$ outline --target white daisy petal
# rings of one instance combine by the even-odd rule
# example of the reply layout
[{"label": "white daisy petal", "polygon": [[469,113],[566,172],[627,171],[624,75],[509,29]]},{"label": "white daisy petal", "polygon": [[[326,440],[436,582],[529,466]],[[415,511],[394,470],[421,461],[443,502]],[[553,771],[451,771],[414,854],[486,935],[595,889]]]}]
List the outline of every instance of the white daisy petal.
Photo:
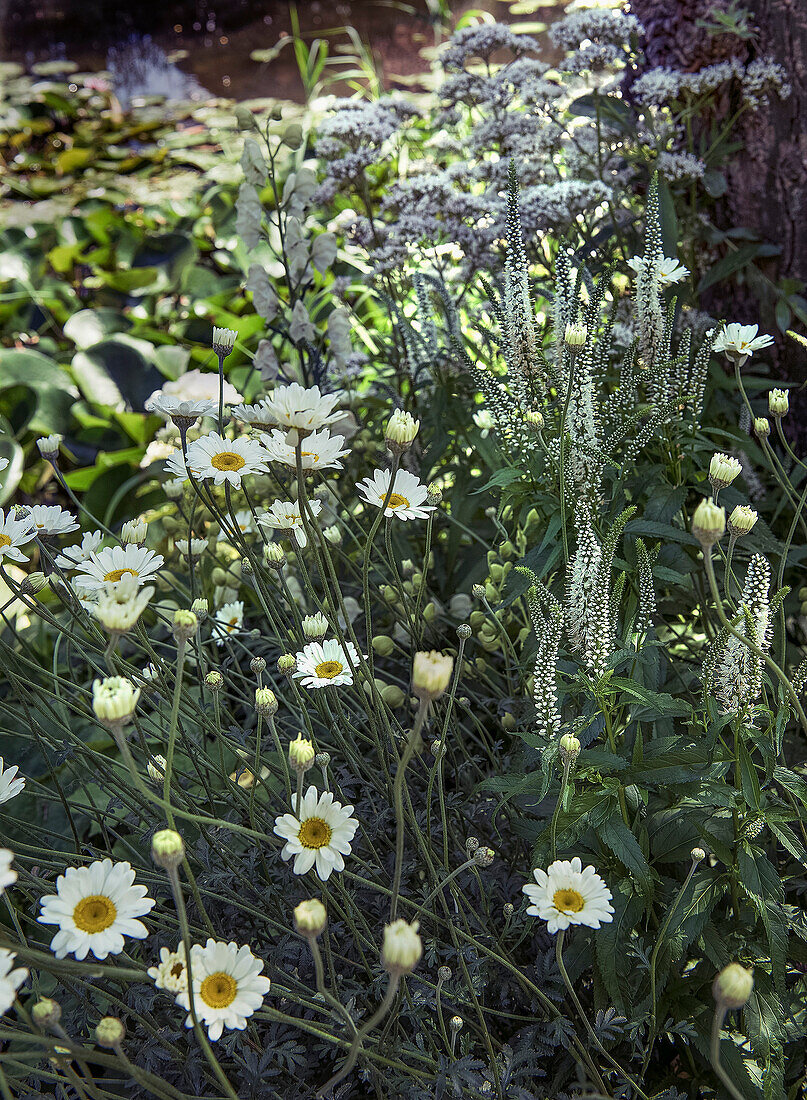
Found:
[{"label": "white daisy petal", "polygon": [[535,882],[526,884],[522,889],[531,903],[527,909],[527,913],[547,921],[547,929],[551,934],[574,925],[583,925],[597,929],[602,924],[612,922],[614,909],[610,904],[612,896],[605,883],[591,865],[583,869],[580,857],[575,857],[570,861],[557,860],[550,865],[546,872],[540,869],[533,870]]},{"label": "white daisy petal", "polygon": [[294,874],[306,874],[315,864],[318,877],[325,882],[334,870],[339,871],[344,869],[344,855],[351,854],[351,844],[359,824],[354,817],[345,817],[344,810],[349,809],[334,801],[331,794],[319,796],[316,788],[312,784],[301,800],[297,819],[287,813],[275,819],[274,832],[286,840],[280,856],[286,861],[294,857]]},{"label": "white daisy petal", "polygon": [[[247,1020],[262,1003],[270,988],[270,980],[262,974],[264,962],[254,956],[248,946],[239,947],[233,942],[214,941],[211,937],[204,946],[194,945],[191,952],[191,963],[194,1003],[197,1016],[207,1028],[209,1037],[213,1041],[219,1040],[224,1029],[244,1030]],[[176,1001],[184,1008],[189,1010],[190,1003],[187,987],[176,995]],[[193,1027],[193,1020],[189,1013],[186,1019],[186,1027]]]}]

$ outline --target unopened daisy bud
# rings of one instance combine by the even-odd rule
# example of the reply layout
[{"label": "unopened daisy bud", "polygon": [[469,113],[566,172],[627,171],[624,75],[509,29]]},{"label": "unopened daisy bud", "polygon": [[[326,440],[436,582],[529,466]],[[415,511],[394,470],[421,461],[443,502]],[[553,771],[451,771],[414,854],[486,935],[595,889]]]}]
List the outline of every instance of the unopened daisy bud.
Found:
[{"label": "unopened daisy bud", "polygon": [[42,457],[54,464],[58,459],[60,446],[63,441],[63,436],[59,434],[53,434],[37,439],[37,446]]},{"label": "unopened daisy bud", "polygon": [[691,858],[693,863],[697,864],[701,862],[706,858],[706,854],[705,850],[699,847],[694,847],[691,852]]},{"label": "unopened daisy bud", "polygon": [[442,983],[450,980],[452,976],[452,971],[450,967],[446,965],[438,967],[438,980]]},{"label": "unopened daisy bud", "polygon": [[151,854],[154,863],[163,868],[169,870],[178,867],[183,861],[185,854],[185,847],[181,835],[171,829],[163,829],[155,833],[152,840]]},{"label": "unopened daisy bud", "polygon": [[560,739],[559,746],[559,750],[561,758],[564,762],[568,761],[573,762],[579,756],[581,749],[581,744],[578,738],[571,734],[565,734]]},{"label": "unopened daisy bud", "polygon": [[141,520],[127,521],[122,526],[120,535],[122,543],[139,545],[145,542],[148,531],[148,524]]},{"label": "unopened daisy bud", "polygon": [[378,635],[372,638],[372,645],[373,649],[379,656],[384,657],[389,656],[392,652],[394,648],[394,643],[392,638],[386,635]]},{"label": "unopened daisy bud", "polygon": [[753,990],[754,982],[752,972],[737,963],[732,963],[723,968],[714,980],[713,987],[713,995],[715,1000],[719,1005],[729,1009],[737,1009],[743,1007],[747,1002]]},{"label": "unopened daisy bud", "polygon": [[758,519],[758,513],[749,506],[739,505],[734,508],[729,517],[727,523],[727,527],[730,535],[737,537],[747,534],[751,531]]},{"label": "unopened daisy bud", "polygon": [[323,770],[327,769],[331,761],[331,757],[329,753],[324,751],[316,754],[314,761],[315,766]]},{"label": "unopened daisy bud", "polygon": [[96,716],[102,723],[112,726],[120,726],[129,720],[134,712],[141,691],[126,677],[109,677],[102,680],[94,680],[93,685],[93,709]]},{"label": "unopened daisy bud", "polygon": [[725,510],[705,498],[697,507],[692,519],[692,533],[698,540],[704,548],[710,547],[720,540],[725,530]]},{"label": "unopened daisy bud", "polygon": [[61,1007],[58,1002],[50,998],[42,998],[36,1002],[31,1011],[31,1015],[34,1022],[37,1026],[44,1029],[53,1027],[59,1023],[62,1013]]},{"label": "unopened daisy bud", "polygon": [[479,847],[473,854],[474,863],[481,868],[487,868],[492,864],[495,858],[495,853],[493,849],[489,847]]},{"label": "unopened daisy bud", "polygon": [[264,561],[267,566],[278,570],[282,569],[286,562],[286,554],[280,543],[275,542],[271,542],[264,546],[263,555]]},{"label": "unopened daisy bud", "polygon": [[710,461],[709,474],[709,480],[715,490],[718,491],[730,485],[741,472],[741,464],[736,458],[720,453],[715,453]]},{"label": "unopened daisy bud", "polygon": [[504,916],[506,920],[511,918],[514,913],[514,908],[513,904],[508,902],[504,904],[502,911]]},{"label": "unopened daisy bud", "polygon": [[186,641],[195,635],[198,629],[199,624],[196,616],[192,611],[185,609],[179,609],[174,613],[172,625],[172,632],[174,637],[177,642]]},{"label": "unopened daisy bud", "polygon": [[152,760],[147,763],[146,770],[148,776],[151,781],[155,783],[161,783],[164,778],[165,773],[166,761],[165,757],[157,753]]},{"label": "unopened daisy bud", "polygon": [[436,506],[442,502],[443,496],[441,488],[435,483],[430,483],[427,488],[427,501],[429,505]]},{"label": "unopened daisy bud", "polygon": [[228,328],[218,327],[214,327],[213,331],[212,344],[213,350],[219,358],[223,359],[230,355],[233,350],[238,335],[235,331]]},{"label": "unopened daisy bud", "polygon": [[430,746],[430,751],[433,757],[436,759],[440,758],[445,752],[445,746],[443,741],[439,739],[435,739]]},{"label": "unopened daisy bud", "polygon": [[422,700],[434,700],[444,693],[450,682],[454,664],[453,657],[449,655],[444,655],[434,651],[424,652],[420,651],[415,654],[413,666],[412,685],[413,693]]},{"label": "unopened daisy bud", "polygon": [[754,419],[754,433],[758,438],[763,439],[767,438],[770,434],[770,425],[769,420],[765,417],[759,417]]},{"label": "unopened daisy bud", "polygon": [[466,852],[470,856],[479,849],[480,845],[478,838],[472,836],[467,838],[465,844]]},{"label": "unopened daisy bud", "polygon": [[258,714],[266,717],[274,715],[277,711],[278,705],[276,697],[273,691],[267,687],[261,687],[256,689],[255,694],[255,709]]},{"label": "unopened daisy bud", "polygon": [[313,744],[310,740],[303,738],[302,733],[298,733],[297,738],[290,743],[288,753],[289,764],[296,771],[300,773],[305,773],[314,763],[316,755],[315,749]]},{"label": "unopened daisy bud", "polygon": [[327,924],[327,915],[324,905],[317,898],[301,902],[294,908],[294,918],[296,930],[303,935],[317,937],[324,931]]},{"label": "unopened daisy bud", "polygon": [[277,665],[278,670],[282,675],[291,676],[296,670],[297,664],[295,656],[291,654],[283,654],[278,658]]},{"label": "unopened daisy bud", "polygon": [[209,611],[209,606],[207,598],[196,598],[191,605],[191,610],[196,616],[199,623],[201,624],[207,619]]},{"label": "unopened daisy bud", "polygon": [[536,431],[541,431],[544,426],[544,417],[538,410],[532,410],[525,413],[524,420],[528,427]]},{"label": "unopened daisy bud", "polygon": [[252,563],[249,558],[245,556],[240,560],[240,567],[242,575],[247,576],[251,576],[254,572]]},{"label": "unopened daisy bud", "polygon": [[106,1016],[101,1019],[96,1027],[95,1032],[96,1040],[99,1046],[106,1048],[113,1049],[119,1047],[125,1038],[126,1032],[124,1025],[119,1018],[111,1016]]},{"label": "unopened daisy bud", "polygon": [[316,614],[305,616],[302,621],[302,626],[303,632],[306,638],[312,640],[318,640],[324,637],[328,630],[328,622],[322,613],[316,613]]},{"label": "unopened daisy bud", "polygon": [[456,632],[459,640],[466,640],[471,637],[472,630],[468,623],[459,625]]},{"label": "unopened daisy bud", "polygon": [[481,601],[486,598],[486,593],[485,586],[477,583],[472,585],[471,593],[474,598]]},{"label": "unopened daisy bud", "polygon": [[587,328],[583,323],[570,323],[565,326],[564,339],[566,344],[571,348],[580,348],[586,343],[587,335]]},{"label": "unopened daisy bud", "polygon": [[51,582],[50,578],[40,571],[34,571],[26,576],[21,583],[22,591],[26,594],[35,594],[50,586]]},{"label": "unopened daisy bud", "polygon": [[458,1033],[462,1029],[463,1025],[463,1019],[459,1015],[455,1015],[451,1017],[449,1024],[450,1027],[453,1032]]},{"label": "unopened daisy bud", "polygon": [[205,683],[210,690],[217,692],[222,690],[224,683],[223,675],[215,669],[205,675]]},{"label": "unopened daisy bud", "polygon": [[385,684],[380,687],[380,695],[384,703],[391,709],[396,709],[402,705],[406,698],[406,694],[398,685],[390,684]]},{"label": "unopened daisy bud", "polygon": [[789,411],[789,396],[788,391],[777,389],[772,389],[768,395],[768,400],[769,414],[775,418],[779,419],[787,415]]},{"label": "unopened daisy bud", "polygon": [[385,432],[385,442],[391,453],[399,455],[410,448],[418,433],[420,421],[415,419],[407,412],[400,410],[395,410],[387,424]]},{"label": "unopened daisy bud", "polygon": [[253,657],[250,662],[250,669],[254,676],[259,676],[266,670],[266,662],[264,658],[259,656]]},{"label": "unopened daisy bud", "polygon": [[330,525],[323,529],[322,533],[327,542],[332,545],[341,545],[342,539],[341,529],[336,525]]},{"label": "unopened daisy bud", "polygon": [[421,939],[418,933],[419,922],[410,923],[401,918],[385,926],[381,956],[382,965],[389,973],[398,976],[412,972],[421,958],[423,949]]}]

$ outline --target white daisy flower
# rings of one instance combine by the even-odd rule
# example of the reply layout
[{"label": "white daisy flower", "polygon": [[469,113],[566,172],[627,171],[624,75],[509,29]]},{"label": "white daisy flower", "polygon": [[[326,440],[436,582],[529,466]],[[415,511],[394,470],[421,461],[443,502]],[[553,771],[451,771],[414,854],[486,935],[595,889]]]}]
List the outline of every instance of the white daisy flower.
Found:
[{"label": "white daisy flower", "polygon": [[231,410],[232,417],[243,422],[256,429],[268,428],[276,423],[275,416],[264,400],[253,404],[241,404],[234,406]]},{"label": "white daisy flower", "polygon": [[[159,390],[153,392],[147,400],[146,407],[151,403],[164,398],[170,398],[180,401],[206,401],[213,402],[217,411],[219,396],[219,378],[217,373],[205,373],[198,369],[194,369],[185,373],[175,380],[165,382]],[[232,384],[224,380],[224,402],[230,406],[244,400]]]},{"label": "white daisy flower", "polygon": [[160,963],[147,969],[147,974],[154,982],[156,988],[164,990],[176,995],[187,991],[187,970],[184,943],[180,941],[175,951],[170,951],[166,946],[160,949]]},{"label": "white daisy flower", "polygon": [[730,323],[722,328],[713,344],[713,351],[721,352],[734,361],[742,361],[751,356],[755,352],[773,344],[773,338],[768,335],[757,336],[758,325],[743,326],[738,323]]},{"label": "white daisy flower", "polygon": [[[302,469],[315,469],[342,468],[341,458],[349,452],[349,448],[343,448],[344,439],[340,436],[331,437],[327,428],[311,433],[305,437],[304,448],[301,452]],[[296,443],[287,443],[287,433],[275,428],[270,434],[262,434],[260,438],[271,460],[280,462],[296,469]]]},{"label": "white daisy flower", "polygon": [[[393,485],[393,489],[384,512],[387,518],[395,516],[402,520],[425,519],[434,507],[424,504],[428,496],[428,490],[414,474],[404,470],[398,470]],[[390,489],[391,471],[377,469],[372,478],[365,478],[357,487],[364,500],[375,507],[381,507]]]},{"label": "white daisy flower", "polygon": [[597,929],[603,924],[612,922],[614,909],[610,904],[612,896],[605,883],[590,864],[583,870],[579,856],[569,861],[557,860],[551,864],[547,870],[535,869],[533,873],[536,884],[529,883],[522,888],[532,904],[527,908],[527,913],[547,921],[547,930],[551,933],[566,929],[571,925],[583,925]]},{"label": "white daisy flower", "polygon": [[[193,945],[191,952],[191,963],[194,1003],[197,1015],[207,1028],[210,1040],[217,1041],[225,1028],[243,1030],[246,1026],[246,1021],[262,1004],[271,984],[269,979],[261,974],[264,964],[262,960],[255,957],[247,945],[238,946],[235,942],[226,943],[209,938],[204,947]],[[190,1008],[187,988],[177,996],[177,1002],[184,1008]],[[185,1021],[188,1028],[194,1026],[190,1013]]]},{"label": "white daisy flower", "polygon": [[0,949],[0,1015],[4,1014],[13,1006],[17,991],[30,974],[26,968],[12,968],[16,958],[14,954],[4,949]]},{"label": "white daisy flower", "polygon": [[239,334],[235,331],[226,327],[218,327],[214,326],[213,330],[212,343],[213,350],[222,358],[226,358],[232,351]]},{"label": "white daisy flower", "polygon": [[213,432],[189,444],[187,450],[187,466],[196,477],[203,480],[212,480],[216,486],[227,482],[240,489],[242,477],[259,472],[265,472],[267,456],[263,446],[256,440],[243,437],[231,440]]},{"label": "white daisy flower", "polygon": [[[292,531],[299,546],[304,548],[307,544],[307,537],[303,526],[299,502],[277,500],[273,502],[268,512],[263,513],[258,519],[259,524],[278,530],[287,530]],[[318,516],[321,511],[322,505],[320,501],[309,499],[308,506],[313,516]]]},{"label": "white daisy flower", "polygon": [[61,553],[55,558],[55,563],[60,569],[67,570],[73,569],[83,562],[88,561],[91,557],[100,547],[104,536],[101,531],[83,533],[81,544],[76,544],[62,549]]},{"label": "white daisy flower", "polygon": [[345,865],[343,857],[351,853],[351,844],[359,824],[353,813],[355,807],[334,802],[332,792],[324,792],[320,797],[313,784],[307,791],[298,808],[298,816],[288,813],[275,818],[274,832],[286,841],[280,856],[287,861],[294,855],[293,872],[298,875],[307,873],[314,865],[319,879],[326,881],[334,870],[342,871]]},{"label": "white daisy flower", "polygon": [[0,848],[0,895],[1,897],[7,887],[11,886],[17,881],[18,873],[11,866],[14,859],[14,854],[11,850],[4,848]]},{"label": "white daisy flower", "polygon": [[218,409],[218,403],[209,398],[195,399],[183,399],[173,396],[162,391],[156,391],[148,399],[145,404],[146,411],[157,413],[174,421],[178,427],[188,427],[195,423],[200,417],[217,415]]},{"label": "white daisy flower", "polygon": [[235,523],[238,529],[241,534],[251,534],[254,530],[254,518],[252,512],[248,509],[243,509],[235,512]]},{"label": "white daisy flower", "polygon": [[156,902],[147,896],[147,887],[134,884],[135,873],[129,862],[113,863],[109,858],[83,867],[66,869],[56,880],[56,894],[42,898],[38,923],[59,925],[59,929],[49,945],[57,958],[64,958],[69,952],[81,961],[91,952],[98,959],[120,953],[124,946],[124,936],[143,940],[148,934],[146,926],[136,918],[148,914]]},{"label": "white daisy flower", "polygon": [[214,631],[214,635],[217,645],[223,646],[227,636],[239,632],[243,625],[244,607],[243,601],[234,601],[222,605],[217,611],[212,621],[216,624]]},{"label": "white daisy flower", "polygon": [[199,558],[208,547],[208,540],[201,538],[191,538],[189,550],[189,540],[180,538],[176,543],[176,547],[182,555],[186,556],[190,553],[195,558]]},{"label": "white daisy flower", "polygon": [[127,577],[136,578],[138,586],[142,585],[153,578],[164,562],[164,557],[147,548],[134,545],[105,548],[91,555],[88,561],[79,563],[79,571],[75,579],[76,585],[92,590],[98,590],[109,584],[116,584]]},{"label": "white daisy flower", "polygon": [[34,530],[37,534],[47,536],[58,536],[78,529],[79,525],[75,517],[69,512],[58,506],[35,505],[30,508],[29,519]]},{"label": "white daisy flower", "polygon": [[17,796],[24,788],[26,781],[24,776],[18,776],[18,765],[14,765],[4,769],[3,757],[0,757],[0,805]]},{"label": "white daisy flower", "polygon": [[356,668],[362,658],[351,641],[346,643],[346,651],[336,638],[323,641],[311,641],[296,655],[297,669],[294,674],[295,678],[301,679],[302,685],[308,688],[321,688],[329,686],[350,685],[354,682],[351,668]]},{"label": "white daisy flower", "polygon": [[305,388],[294,381],[293,383],[276,387],[262,403],[272,417],[272,422],[288,429],[298,429],[308,432],[314,431],[338,419],[342,415],[339,410],[333,411],[341,398],[341,393],[329,394],[322,394],[318,386]]},{"label": "white daisy flower", "polygon": [[[689,269],[679,263],[677,259],[661,256],[649,261],[654,268],[656,278],[661,287],[674,285],[686,278],[689,274]],[[635,256],[627,261],[629,266],[638,274],[642,273],[648,265],[648,261],[645,257]]]},{"label": "white daisy flower", "polygon": [[132,629],[148,605],[155,591],[154,587],[150,586],[141,589],[137,578],[126,575],[118,583],[106,583],[97,590],[95,602],[89,608],[90,612],[108,632],[119,634],[126,633]]},{"label": "white daisy flower", "polygon": [[5,557],[17,562],[24,562],[30,559],[19,550],[20,546],[30,541],[33,536],[32,523],[28,517],[21,519],[15,518],[11,510],[7,514],[0,508],[0,563]]}]

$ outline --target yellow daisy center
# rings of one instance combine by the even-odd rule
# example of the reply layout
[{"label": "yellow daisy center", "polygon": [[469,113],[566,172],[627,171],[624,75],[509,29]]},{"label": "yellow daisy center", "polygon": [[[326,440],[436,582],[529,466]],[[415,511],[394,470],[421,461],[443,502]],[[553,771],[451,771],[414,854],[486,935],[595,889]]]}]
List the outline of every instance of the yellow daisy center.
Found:
[{"label": "yellow daisy center", "polygon": [[[409,507],[410,501],[405,497],[397,493],[392,493],[386,506],[393,509],[403,507]],[[382,496],[382,502],[385,497]]]},{"label": "yellow daisy center", "polygon": [[319,849],[328,845],[331,839],[332,829],[324,819],[312,816],[301,823],[298,838],[302,846],[309,849]]},{"label": "yellow daisy center", "polygon": [[567,888],[557,890],[553,897],[553,903],[555,908],[560,912],[571,912],[576,913],[581,911],[584,907],[585,901],[582,895],[576,890]]},{"label": "yellow daisy center", "polygon": [[233,616],[229,621],[228,625],[231,627],[236,627],[238,624],[238,618],[237,616]]},{"label": "yellow daisy center", "polygon": [[245,464],[245,459],[240,455],[234,452],[222,452],[215,455],[211,458],[211,463],[214,468],[221,471],[236,471],[241,469]]},{"label": "yellow daisy center", "polygon": [[140,576],[138,572],[130,568],[122,568],[120,569],[112,570],[105,575],[104,580],[108,582],[118,582],[127,574],[135,577]]},{"label": "yellow daisy center", "polygon": [[228,1007],[235,999],[238,987],[235,979],[229,974],[223,971],[219,971],[207,976],[203,981],[200,988],[200,996],[204,1003],[213,1009],[220,1009]]},{"label": "yellow daisy center", "polygon": [[315,673],[317,677],[324,679],[333,679],[343,671],[343,666],[339,661],[332,660],[322,662],[315,667]]},{"label": "yellow daisy center", "polygon": [[2,534],[0,537],[0,547],[6,547],[12,544],[12,540],[8,535]]},{"label": "yellow daisy center", "polygon": [[104,931],[114,923],[118,912],[114,904],[106,895],[92,895],[81,899],[74,908],[73,919],[76,926],[80,931],[92,934]]},{"label": "yellow daisy center", "polygon": [[302,451],[300,456],[304,458],[307,457],[312,457],[315,462],[319,462],[319,455],[315,453],[311,452]]},{"label": "yellow daisy center", "polygon": [[184,972],[185,968],[184,964],[178,961],[174,963],[170,970],[170,975],[175,978],[180,978]]}]

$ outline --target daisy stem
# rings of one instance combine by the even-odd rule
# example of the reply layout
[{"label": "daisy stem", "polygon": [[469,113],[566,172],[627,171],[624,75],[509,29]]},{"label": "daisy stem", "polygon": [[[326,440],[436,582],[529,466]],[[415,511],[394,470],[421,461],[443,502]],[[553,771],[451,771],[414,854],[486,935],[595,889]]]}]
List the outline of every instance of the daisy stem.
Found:
[{"label": "daisy stem", "polygon": [[219,353],[218,355],[219,377],[219,396],[218,419],[218,430],[220,435],[223,436],[224,426],[223,406],[224,404],[223,396],[224,390],[224,373],[223,369],[225,356]]},{"label": "daisy stem", "polygon": [[287,757],[283,750],[274,719],[273,714],[268,720],[272,737],[282,765],[283,776],[286,792],[287,801],[290,807],[292,804],[292,791]]},{"label": "daisy stem", "polygon": [[163,798],[166,804],[166,816],[169,828],[175,829],[173,812],[170,805],[170,789],[174,752],[178,721],[178,714],[181,695],[184,665],[186,653],[186,639],[181,635],[177,641],[176,673],[169,727],[163,785]]},{"label": "daisy stem", "polygon": [[354,1021],[347,1010],[337,998],[331,994],[325,983],[323,962],[316,936],[307,934],[306,939],[309,945],[314,963],[316,987],[318,991],[333,1008],[337,1010],[347,1024],[352,1036],[356,1035],[357,1031]]},{"label": "daisy stem", "polygon": [[652,1024],[646,1059],[647,1064],[654,1043],[657,1028],[656,1013],[656,965],[658,956],[668,928],[680,902],[683,897],[696,870],[699,862],[693,859],[687,876],[666,916],[659,930],[656,942],[650,960],[651,1012]]},{"label": "daisy stem", "polygon": [[726,1005],[718,1004],[716,1008],[711,1034],[710,1057],[715,1072],[731,1096],[736,1100],[744,1100],[743,1094],[738,1090],[722,1066],[720,1060],[720,1034],[723,1022],[727,1013]]},{"label": "daisy stem", "polygon": [[568,755],[563,764],[563,770],[560,790],[550,825],[550,842],[551,860],[555,861],[557,848],[556,839],[558,819],[563,803],[571,769],[572,759]]},{"label": "daisy stem", "polygon": [[217,1059],[198,1019],[194,999],[192,968],[192,948],[188,921],[182,888],[177,868],[167,868],[167,873],[172,892],[179,921],[186,962],[189,1011],[191,1016],[194,1030],[206,1059],[230,1100],[238,1100],[238,1097]]},{"label": "daisy stem", "polygon": [[363,1040],[369,1033],[384,1017],[391,1008],[397,994],[400,979],[397,974],[391,974],[389,984],[382,1002],[375,1014],[369,1019],[355,1035],[347,1058],[341,1069],[335,1074],[317,1091],[316,1096],[321,1097],[332,1091],[339,1082],[351,1071],[357,1060]]},{"label": "daisy stem", "polygon": [[295,812],[296,817],[300,820],[300,816],[302,797],[302,792],[304,777],[304,773],[302,770],[298,770],[296,787]]},{"label": "daisy stem", "polygon": [[642,1091],[637,1083],[605,1049],[596,1034],[576,994],[563,962],[562,952],[565,933],[563,929],[557,933],[556,944],[556,960],[564,983],[574,1006],[588,1033],[590,1039],[600,1053],[630,1084],[638,1095],[644,1100],[648,1100],[646,1093]]},{"label": "daisy stem", "polygon": [[419,703],[417,714],[395,774],[393,785],[393,797],[396,821],[396,851],[390,910],[390,922],[394,921],[396,918],[402,871],[404,848],[404,817],[402,791],[406,769],[414,752],[425,718],[428,707],[428,699],[422,698]]}]

